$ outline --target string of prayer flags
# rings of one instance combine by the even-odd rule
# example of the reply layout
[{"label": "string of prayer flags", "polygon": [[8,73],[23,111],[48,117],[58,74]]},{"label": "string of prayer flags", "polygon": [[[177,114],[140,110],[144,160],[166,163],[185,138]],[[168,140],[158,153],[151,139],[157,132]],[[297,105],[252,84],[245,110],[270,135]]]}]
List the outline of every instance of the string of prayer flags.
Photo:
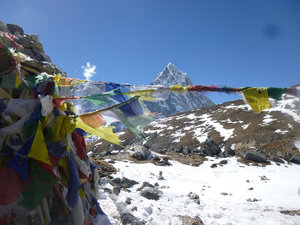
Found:
[{"label": "string of prayer flags", "polygon": [[215,85],[208,86],[202,85],[194,85],[189,87],[188,86],[188,91],[192,91],[205,92],[223,92],[230,93],[239,92],[243,89],[239,88],[222,87],[219,87]]},{"label": "string of prayer flags", "polygon": [[270,108],[270,105],[268,97],[268,89],[266,88],[247,88],[242,90],[243,94],[246,100],[256,114],[260,113],[262,110]]}]

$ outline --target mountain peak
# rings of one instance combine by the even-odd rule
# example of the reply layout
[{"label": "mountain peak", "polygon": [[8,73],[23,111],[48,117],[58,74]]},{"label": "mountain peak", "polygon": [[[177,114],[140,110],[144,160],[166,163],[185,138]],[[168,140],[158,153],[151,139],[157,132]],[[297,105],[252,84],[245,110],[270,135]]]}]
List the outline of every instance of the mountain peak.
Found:
[{"label": "mountain peak", "polygon": [[169,62],[162,72],[161,72],[158,74],[153,82],[151,82],[151,85],[159,85],[157,84],[168,86],[178,84],[180,84],[184,86],[192,85],[192,83],[187,73],[185,73],[179,70],[175,67],[175,65],[170,62]]}]

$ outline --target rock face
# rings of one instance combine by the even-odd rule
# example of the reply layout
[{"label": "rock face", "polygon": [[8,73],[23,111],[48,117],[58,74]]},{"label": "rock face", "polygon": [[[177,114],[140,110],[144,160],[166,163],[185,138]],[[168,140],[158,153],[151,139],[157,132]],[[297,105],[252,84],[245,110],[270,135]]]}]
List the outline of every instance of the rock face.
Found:
[{"label": "rock face", "polygon": [[2,22],[0,20],[0,31],[8,32],[16,36],[16,42],[24,47],[24,48],[23,52],[28,56],[35,60],[40,61],[45,61],[50,63],[52,62],[49,56],[45,54],[43,47],[43,46],[40,41],[38,35],[34,34],[25,34],[23,29],[19,26],[15,24],[6,24],[6,25]]},{"label": "rock face", "polygon": [[[197,93],[189,92],[184,93],[186,94],[170,93],[168,98],[164,101],[149,102],[145,102],[150,111],[156,113],[160,113],[159,117],[163,117],[193,109],[201,108],[213,105],[215,104],[207,97],[201,94]],[[189,74],[184,73],[179,70],[170,62],[164,69],[161,73],[159,73],[154,81],[149,84],[152,85],[159,85],[170,86],[180,84],[184,86],[192,85],[192,83],[188,75]]]}]

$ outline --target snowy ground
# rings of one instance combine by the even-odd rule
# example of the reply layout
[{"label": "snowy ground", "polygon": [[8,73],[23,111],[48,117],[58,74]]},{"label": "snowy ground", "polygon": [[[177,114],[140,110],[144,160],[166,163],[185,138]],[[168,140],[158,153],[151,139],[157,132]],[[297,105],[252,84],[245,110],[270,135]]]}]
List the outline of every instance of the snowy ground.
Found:
[{"label": "snowy ground", "polygon": [[[130,188],[130,192],[121,191],[120,195],[118,196],[101,191],[99,201],[102,208],[109,217],[112,224],[122,224],[118,221],[121,213],[128,212],[149,224],[157,225],[172,224],[170,225],[182,224],[177,215],[186,215],[193,218],[199,216],[206,225],[213,224],[232,224],[279,225],[284,224],[293,225],[300,224],[300,216],[292,216],[279,213],[282,210],[300,210],[300,195],[299,191],[300,183],[300,165],[284,165],[278,166],[274,164],[264,167],[246,166],[237,162],[235,158],[228,159],[228,164],[214,168],[209,167],[214,163],[217,163],[222,160],[211,158],[198,167],[187,166],[171,160],[172,166],[163,167],[148,163],[146,164],[136,164],[129,162],[117,162],[113,165],[119,170],[115,177],[124,177],[138,181],[140,183]],[[157,181],[159,188],[163,193],[158,201],[153,200],[149,200],[141,196],[137,190],[145,180],[154,185]],[[191,192],[198,194],[200,198],[200,205],[194,202],[187,196]],[[124,204],[127,197],[132,198],[132,203],[128,205]],[[162,171],[163,180],[159,180],[159,171]],[[130,211],[135,205],[138,211]],[[102,186],[112,188],[109,183]],[[260,200],[253,202],[248,201],[254,199]]]}]

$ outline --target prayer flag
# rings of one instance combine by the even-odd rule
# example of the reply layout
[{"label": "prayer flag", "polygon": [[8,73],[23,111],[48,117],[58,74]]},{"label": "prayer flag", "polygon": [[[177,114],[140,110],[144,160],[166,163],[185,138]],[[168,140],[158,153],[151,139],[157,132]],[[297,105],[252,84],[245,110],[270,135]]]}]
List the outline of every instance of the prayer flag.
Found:
[{"label": "prayer flag", "polygon": [[268,92],[267,88],[247,88],[242,91],[246,100],[256,114],[260,113],[262,110],[270,108],[270,105],[268,97]]},{"label": "prayer flag", "polygon": [[37,205],[41,203],[44,197],[51,191],[58,181],[55,177],[50,174],[38,164],[35,160],[31,159],[29,162],[29,173],[31,177],[31,179],[29,185],[22,193],[23,199],[21,203],[25,208],[29,210],[33,210]]},{"label": "prayer flag", "polygon": [[108,141],[115,144],[120,145],[119,138],[116,134],[113,133],[113,128],[115,127],[107,127],[103,125],[96,128],[91,127],[85,123],[78,117],[77,118],[76,123],[76,127],[84,130],[87,132],[88,132],[93,135],[95,135]]},{"label": "prayer flag", "polygon": [[47,148],[44,137],[42,129],[42,125],[40,121],[38,121],[38,125],[34,139],[30,150],[28,155],[27,156],[34,159],[38,160],[47,164],[51,165],[51,163],[49,157]]}]

